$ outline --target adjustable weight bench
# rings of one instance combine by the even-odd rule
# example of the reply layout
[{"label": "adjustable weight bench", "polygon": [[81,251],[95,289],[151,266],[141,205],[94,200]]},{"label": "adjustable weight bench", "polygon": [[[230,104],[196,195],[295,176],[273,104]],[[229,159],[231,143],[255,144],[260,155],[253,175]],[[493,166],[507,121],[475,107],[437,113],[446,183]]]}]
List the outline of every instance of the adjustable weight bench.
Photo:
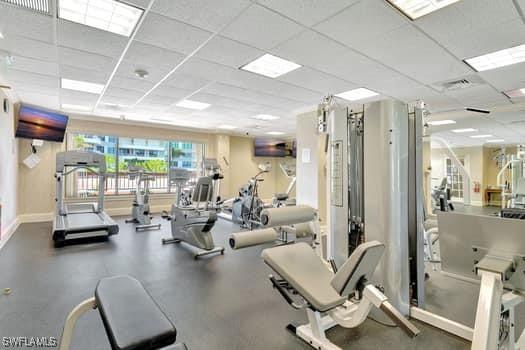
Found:
[{"label": "adjustable weight bench", "polygon": [[[376,241],[372,241],[360,245],[335,274],[331,271],[307,243],[300,243],[265,249],[262,254],[265,263],[277,273],[282,279],[270,275],[270,280],[274,286],[291,306],[297,309],[306,308],[309,323],[302,326],[288,325],[287,329],[294,333],[308,344],[319,350],[340,350],[341,348],[330,342],[327,338],[325,332],[336,325],[340,325],[346,328],[352,328],[356,327],[365,321],[373,306],[377,307],[393,320],[397,325],[411,337],[415,337],[420,332],[417,328],[404,318],[402,314],[389,303],[386,296],[377,288],[369,282],[370,278],[381,258],[385,248],[383,244]],[[299,295],[302,300],[296,301],[294,295]]]},{"label": "adjustable weight bench", "polygon": [[177,333],[175,327],[161,310],[139,281],[129,276],[116,276],[114,277],[104,278],[99,281],[95,290],[95,296],[84,301],[78,305],[71,311],[66,320],[60,343],[59,350],[66,350],[70,348],[71,339],[75,325],[80,316],[89,310],[98,308],[110,343],[113,350],[151,350],[155,349],[170,350],[187,350],[186,344],[174,344]]}]

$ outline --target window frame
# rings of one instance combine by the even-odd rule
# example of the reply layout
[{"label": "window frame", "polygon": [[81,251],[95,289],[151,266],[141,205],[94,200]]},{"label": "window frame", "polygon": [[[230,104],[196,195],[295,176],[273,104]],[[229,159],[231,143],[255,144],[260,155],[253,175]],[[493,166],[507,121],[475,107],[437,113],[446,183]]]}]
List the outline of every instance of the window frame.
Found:
[{"label": "window frame", "polygon": [[[120,136],[112,134],[99,134],[95,132],[86,132],[74,131],[67,133],[65,142],[66,150],[73,150],[71,143],[76,135],[88,135],[96,137],[104,137],[108,143],[111,139],[115,139],[115,186],[114,193],[109,194],[105,194],[106,197],[114,199],[124,198],[133,196],[131,193],[120,193],[120,191],[128,191],[119,188],[119,180],[121,173],[119,165],[120,163],[120,148],[121,138],[140,139],[150,140],[154,141],[167,142],[167,165],[166,176],[169,176],[169,170],[173,160],[177,158],[172,158],[172,148],[180,143],[187,143],[192,145],[188,150],[194,150],[195,145],[200,146],[203,159],[206,157],[207,146],[206,143],[197,141],[161,139],[151,139],[140,137]],[[168,181],[166,189],[160,192],[151,192],[150,195],[171,195],[173,191]],[[66,199],[81,199],[81,198],[66,195]],[[67,186],[68,177],[65,177],[65,185]],[[197,164],[202,161],[202,160],[197,159]]]}]

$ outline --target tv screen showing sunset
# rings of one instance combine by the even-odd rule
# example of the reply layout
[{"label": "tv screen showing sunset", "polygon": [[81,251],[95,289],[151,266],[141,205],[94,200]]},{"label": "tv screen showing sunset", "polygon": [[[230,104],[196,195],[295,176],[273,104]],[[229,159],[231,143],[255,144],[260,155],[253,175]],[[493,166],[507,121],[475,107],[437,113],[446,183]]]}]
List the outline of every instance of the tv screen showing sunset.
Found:
[{"label": "tv screen showing sunset", "polygon": [[65,132],[68,121],[68,116],[61,114],[40,109],[33,107],[22,105],[20,108],[17,121],[16,137],[22,138],[35,139],[58,142],[63,142]]}]

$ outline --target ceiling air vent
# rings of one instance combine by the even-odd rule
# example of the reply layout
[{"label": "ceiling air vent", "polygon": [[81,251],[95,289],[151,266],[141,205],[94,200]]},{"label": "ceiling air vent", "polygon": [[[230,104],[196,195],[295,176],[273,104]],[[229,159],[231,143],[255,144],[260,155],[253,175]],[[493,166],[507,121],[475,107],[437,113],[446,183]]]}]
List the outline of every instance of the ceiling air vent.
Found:
[{"label": "ceiling air vent", "polygon": [[49,0],[0,0],[2,2],[10,4],[16,6],[41,13],[50,15],[50,9]]},{"label": "ceiling air vent", "polygon": [[468,88],[479,85],[484,83],[479,77],[475,75],[464,77],[449,81],[439,82],[432,85],[436,86],[440,91],[450,91]]}]

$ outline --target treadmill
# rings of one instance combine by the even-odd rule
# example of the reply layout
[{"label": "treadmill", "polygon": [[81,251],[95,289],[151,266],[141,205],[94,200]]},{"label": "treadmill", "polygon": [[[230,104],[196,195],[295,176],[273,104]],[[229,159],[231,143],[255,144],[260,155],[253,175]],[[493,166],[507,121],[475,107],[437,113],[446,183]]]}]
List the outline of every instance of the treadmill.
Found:
[{"label": "treadmill", "polygon": [[[104,198],[106,171],[106,164],[104,155],[99,153],[82,151],[66,151],[64,152],[59,152],[56,157],[56,172],[55,176],[56,180],[56,213],[53,225],[53,239],[57,247],[70,243],[81,243],[95,240],[99,241],[103,239],[106,240],[110,235],[117,234],[119,230],[119,226],[104,210]],[[94,173],[98,176],[99,183],[98,188],[98,199],[97,203],[88,203],[84,202],[70,203],[64,203],[64,180],[65,176],[74,172],[79,169],[84,169],[89,172]]]}]

